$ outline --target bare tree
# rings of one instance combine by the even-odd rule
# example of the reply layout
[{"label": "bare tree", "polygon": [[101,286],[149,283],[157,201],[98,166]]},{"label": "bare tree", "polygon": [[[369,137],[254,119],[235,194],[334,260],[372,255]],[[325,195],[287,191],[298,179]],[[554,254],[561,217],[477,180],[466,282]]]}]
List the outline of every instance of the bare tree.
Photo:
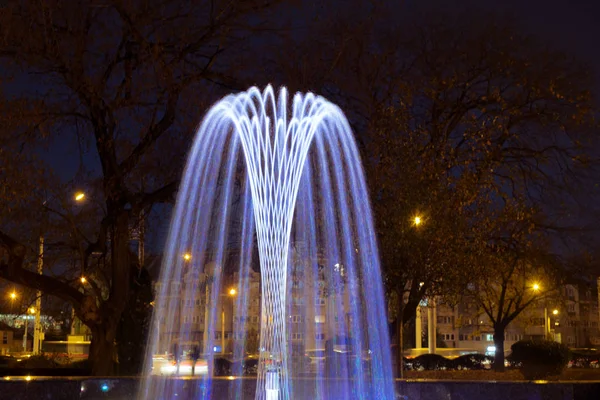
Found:
[{"label": "bare tree", "polygon": [[[72,304],[78,317],[91,329],[93,337],[90,352],[93,373],[99,375],[112,374],[115,337],[122,314],[130,299],[130,289],[137,264],[130,251],[131,225],[156,202],[172,201],[186,148],[183,143],[193,129],[205,100],[220,87],[239,87],[235,77],[243,56],[248,54],[248,42],[264,21],[263,13],[278,1],[211,1],[201,5],[191,1],[108,1],[100,3],[93,1],[74,2],[57,0],[49,2],[10,2],[4,6],[0,18],[0,57],[4,70],[2,85],[7,88],[10,82],[17,82],[23,89],[5,98],[3,107],[13,110],[11,124],[2,128],[2,136],[19,134],[33,139],[35,144],[47,137],[79,146],[80,170],[76,176],[80,183],[95,177],[100,184],[97,193],[105,215],[96,224],[94,236],[80,235],[75,240],[82,245],[80,270],[92,278],[81,292],[79,284],[59,276],[39,275],[28,270],[24,264],[26,247],[10,235],[10,224],[2,225],[0,238],[7,255],[0,266],[0,276],[11,281],[53,294]],[[95,258],[101,257],[102,262],[91,262]]]},{"label": "bare tree", "polygon": [[[490,217],[510,203],[522,211],[538,233],[565,235],[568,224],[576,232],[576,218],[558,220],[549,216],[575,214],[585,210],[571,198],[597,171],[592,163],[597,138],[593,130],[594,108],[590,91],[592,85],[589,70],[569,56],[553,50],[489,15],[484,18],[464,15],[446,16],[403,26],[399,29],[365,24],[355,27],[333,25],[344,32],[332,39],[324,35],[323,44],[334,42],[318,60],[327,63],[319,68],[301,66],[292,71],[328,71],[316,80],[317,87],[341,105],[350,117],[363,149],[363,158],[371,191],[385,281],[389,292],[397,301],[393,308],[400,338],[402,324],[414,318],[417,305],[424,297],[442,293],[446,296],[459,296],[479,268],[481,258],[489,251],[490,233],[496,226]],[[416,215],[423,221],[418,227],[413,223]],[[537,213],[528,213],[534,205]],[[547,218],[537,218],[539,212]]]}]

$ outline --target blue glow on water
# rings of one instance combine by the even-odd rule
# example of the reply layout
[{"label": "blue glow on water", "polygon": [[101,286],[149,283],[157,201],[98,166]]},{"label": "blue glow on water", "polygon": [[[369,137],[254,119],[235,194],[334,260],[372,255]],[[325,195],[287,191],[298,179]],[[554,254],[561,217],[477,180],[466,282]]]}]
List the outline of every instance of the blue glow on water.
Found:
[{"label": "blue glow on water", "polygon": [[[394,399],[394,391],[386,313],[378,254],[367,189],[358,151],[348,122],[340,109],[323,98],[310,93],[294,95],[290,105],[285,87],[277,95],[269,85],[263,92],[256,88],[224,98],[210,109],[199,128],[188,158],[171,224],[160,281],[164,283],[158,291],[145,369],[149,372],[153,365],[153,355],[185,350],[201,343],[202,361],[207,371],[197,383],[185,389],[191,398],[209,399],[212,392],[211,378],[221,340],[214,337],[220,331],[225,311],[240,316],[250,315],[259,295],[251,287],[251,264],[260,262],[260,339],[256,399]],[[156,378],[144,380],[138,395],[139,399],[170,398],[183,390],[181,380]],[[247,321],[241,318],[224,329],[233,331],[234,339],[229,341],[234,360],[241,360],[246,352]],[[231,382],[236,398],[241,398],[241,379]],[[184,362],[163,367],[181,374]],[[241,363],[234,363],[233,375],[242,375]],[[227,289],[236,288],[236,298],[227,298]],[[196,303],[204,296],[209,300],[207,306]],[[258,261],[252,254],[258,247]],[[181,256],[186,253],[192,256],[187,260]]]}]

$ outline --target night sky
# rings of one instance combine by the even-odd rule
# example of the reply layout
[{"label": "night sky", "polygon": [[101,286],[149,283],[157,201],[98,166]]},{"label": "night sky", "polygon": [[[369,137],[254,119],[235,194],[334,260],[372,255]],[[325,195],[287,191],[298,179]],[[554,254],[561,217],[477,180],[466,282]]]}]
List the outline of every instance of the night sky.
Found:
[{"label": "night sky", "polygon": [[[489,12],[510,20],[526,32],[536,36],[551,47],[571,53],[579,59],[589,64],[596,80],[594,91],[600,94],[600,55],[597,50],[600,33],[600,26],[597,22],[597,17],[600,13],[600,2],[585,0],[560,1],[556,0],[506,0],[498,1],[444,0],[401,0],[394,6],[398,23],[409,21],[416,23],[430,13],[452,13],[468,11],[476,13]],[[56,138],[42,153],[44,159],[53,166],[60,177],[66,181],[72,180],[80,165],[79,149],[69,133],[64,133],[63,137]],[[149,238],[151,247],[160,247],[165,238],[167,228],[165,220],[154,229],[155,236]],[[99,167],[96,153],[92,148],[83,159],[86,169],[93,170]],[[198,116],[199,122],[205,110],[200,110]],[[347,7],[349,2],[344,1],[342,6]],[[257,67],[257,73],[261,73],[261,69]],[[590,190],[598,190],[597,187]]]},{"label": "night sky", "polygon": [[[578,59],[588,63],[595,75],[596,81],[595,92],[600,93],[600,54],[597,50],[600,37],[600,25],[597,18],[600,13],[600,2],[585,0],[572,0],[568,2],[556,0],[504,0],[500,1],[444,0],[401,0],[395,8],[399,16],[418,23],[419,19],[431,12],[462,12],[467,9],[475,12],[488,11],[502,16],[513,21],[526,32],[538,37],[549,45],[575,55]],[[48,158],[64,178],[69,179],[71,175],[77,168],[79,160],[76,154],[78,150],[74,145],[66,146],[62,140],[56,140],[51,150],[46,153]],[[87,159],[86,162],[93,162],[97,160]],[[198,115],[199,120],[203,115]]]}]

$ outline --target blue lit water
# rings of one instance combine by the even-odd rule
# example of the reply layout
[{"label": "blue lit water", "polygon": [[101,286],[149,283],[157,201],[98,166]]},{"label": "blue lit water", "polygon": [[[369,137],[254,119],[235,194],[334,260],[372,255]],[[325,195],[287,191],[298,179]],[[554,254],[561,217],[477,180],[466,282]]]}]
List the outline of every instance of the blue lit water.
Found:
[{"label": "blue lit water", "polygon": [[[253,323],[261,327],[255,399],[394,399],[394,388],[386,314],[378,254],[367,189],[359,155],[349,124],[339,108],[321,97],[310,94],[297,94],[290,100],[284,87],[277,94],[269,85],[264,91],[254,88],[239,94],[227,96],[212,107],[205,117],[192,144],[172,220],[162,268],[146,362],[147,373],[186,374],[190,362],[157,364],[158,354],[187,352],[197,345],[202,356],[195,371],[203,377],[195,381],[192,398],[211,398],[211,378],[216,358],[220,358],[222,325],[233,337],[226,342],[227,357],[236,361],[247,358],[248,332]],[[176,379],[157,378],[144,381],[138,395],[139,399],[176,398],[182,382]],[[233,380],[230,398],[243,398],[240,380]],[[258,263],[260,272],[260,290],[251,268]],[[233,374],[242,375],[242,363],[236,362],[233,368]],[[235,317],[223,318],[226,313]]]}]

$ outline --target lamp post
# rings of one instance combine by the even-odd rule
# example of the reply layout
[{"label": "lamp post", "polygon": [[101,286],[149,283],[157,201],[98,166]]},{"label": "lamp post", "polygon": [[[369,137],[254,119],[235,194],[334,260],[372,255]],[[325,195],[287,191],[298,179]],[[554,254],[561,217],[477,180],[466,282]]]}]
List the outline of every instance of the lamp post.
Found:
[{"label": "lamp post", "polygon": [[[436,305],[436,301],[435,296],[431,296],[428,300],[427,309],[428,331],[428,353],[433,355],[436,351],[436,328],[437,320]],[[424,223],[422,216],[418,215],[415,215],[412,221],[415,228],[417,229]],[[420,320],[416,327],[420,333],[421,329]],[[419,307],[417,317],[420,318],[420,311]],[[420,282],[420,286],[424,285]],[[421,340],[418,337],[417,340]]]},{"label": "lamp post", "polygon": [[[548,312],[548,308],[546,306],[544,309],[544,333],[545,339],[552,340],[554,340],[554,338],[551,331],[551,323],[550,318],[551,318]],[[552,310],[552,315],[557,316],[560,312],[556,309]]]},{"label": "lamp post", "polygon": [[[41,342],[43,334],[41,327],[41,302],[42,292],[39,290],[36,291],[35,312],[34,325],[33,354],[39,354],[41,347]],[[39,237],[37,272],[39,275],[43,275],[44,255],[44,239],[45,241],[43,230]],[[74,198],[75,202],[80,202],[84,201],[86,196],[84,192],[79,191],[75,193]]]},{"label": "lamp post", "polygon": [[[422,347],[422,314],[421,303],[420,301],[416,309],[415,324],[415,349],[421,349]],[[419,286],[421,289],[424,284],[424,282],[420,282]]]},{"label": "lamp post", "polygon": [[23,339],[23,346],[24,352],[27,352],[27,342],[28,324],[28,320],[29,318],[28,313],[31,314],[36,314],[37,310],[36,308],[32,307],[26,311],[26,312],[24,316],[25,325]]},{"label": "lamp post", "polygon": [[[548,309],[545,305],[544,310],[544,339],[550,340],[554,340],[554,337],[552,337],[550,316],[548,310]],[[541,287],[539,283],[535,282],[532,286],[533,291],[537,293],[541,290]],[[559,313],[558,309],[553,309],[552,314],[553,315],[555,316],[559,314]]]},{"label": "lamp post", "polygon": [[[225,354],[225,309],[224,305],[225,301],[224,299],[222,305],[221,326],[221,353]],[[237,290],[235,288],[231,288],[228,292],[228,294],[231,298],[237,294]]]}]

